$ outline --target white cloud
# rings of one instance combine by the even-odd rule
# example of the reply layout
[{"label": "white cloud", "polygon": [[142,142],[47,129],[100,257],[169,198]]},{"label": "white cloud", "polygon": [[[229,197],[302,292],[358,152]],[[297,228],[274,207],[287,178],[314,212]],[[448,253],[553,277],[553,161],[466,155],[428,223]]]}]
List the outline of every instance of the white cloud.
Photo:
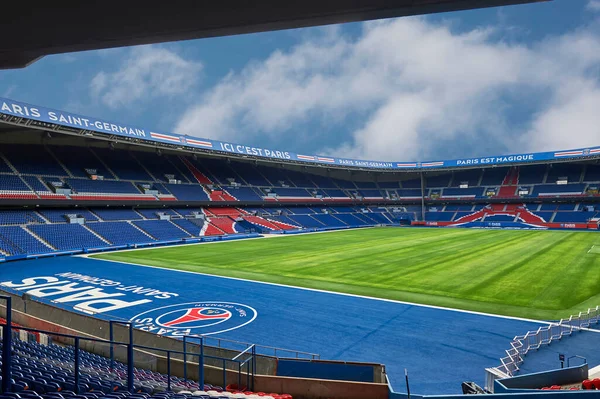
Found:
[{"label": "white cloud", "polygon": [[587,5],[587,9],[592,11],[595,12],[600,12],[600,0],[589,0],[588,4]]},{"label": "white cloud", "polygon": [[174,130],[186,134],[243,142],[260,140],[266,144],[283,136],[303,134],[307,138],[318,138],[318,129],[308,128],[316,123],[348,131],[338,145],[328,145],[314,150],[337,155],[369,159],[404,160],[465,156],[465,148],[473,155],[502,152],[514,152],[586,146],[600,143],[600,83],[598,77],[600,66],[600,36],[591,28],[552,38],[527,46],[503,42],[495,29],[485,28],[463,33],[453,33],[448,26],[436,26],[420,18],[405,18],[396,20],[366,23],[360,37],[351,41],[339,31],[332,31],[323,38],[311,38],[287,52],[275,52],[262,62],[248,64],[240,73],[231,73],[184,113]]},{"label": "white cloud", "polygon": [[199,73],[202,69],[201,63],[186,60],[174,52],[161,47],[151,46],[144,46],[131,48],[117,71],[99,71],[90,82],[90,91],[92,96],[111,108],[130,105],[137,101],[154,97],[165,96],[170,97],[180,95],[195,85],[198,80]]}]

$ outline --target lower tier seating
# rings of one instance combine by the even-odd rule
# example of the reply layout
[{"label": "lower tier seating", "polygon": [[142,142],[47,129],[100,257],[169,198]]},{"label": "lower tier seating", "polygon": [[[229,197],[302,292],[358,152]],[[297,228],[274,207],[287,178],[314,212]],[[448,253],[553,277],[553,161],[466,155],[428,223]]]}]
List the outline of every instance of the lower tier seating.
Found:
[{"label": "lower tier seating", "polygon": [[[417,204],[393,207],[375,206],[363,208],[348,206],[322,207],[324,206],[273,208],[164,208],[142,209],[117,207],[22,210],[0,210],[0,259],[12,256],[45,254],[57,251],[76,251],[114,246],[149,244],[166,241],[178,241],[205,236],[218,236],[252,232],[267,233],[301,229],[345,228],[384,224],[408,224],[412,221],[421,219],[421,208]],[[594,203],[506,204],[477,205],[467,204],[429,207],[425,213],[425,221],[440,224],[468,223],[477,221],[500,222],[519,222],[533,224],[556,223],[555,228],[560,224],[590,224],[591,228],[600,220],[600,207]],[[79,220],[73,220],[72,215],[78,216]]]},{"label": "lower tier seating", "polygon": [[59,251],[77,250],[85,248],[99,248],[106,247],[109,245],[82,225],[78,224],[34,224],[27,228]]},{"label": "lower tier seating", "polygon": [[191,237],[189,233],[167,220],[145,220],[141,221],[136,221],[132,223],[157,240],[162,241],[178,240]]},{"label": "lower tier seating", "polygon": [[[231,388],[228,393],[225,388],[208,384],[201,386],[195,381],[140,368],[134,368],[133,383],[135,394],[127,391],[127,365],[84,350],[79,350],[79,382],[75,382],[74,363],[75,352],[73,347],[54,344],[46,341],[48,336],[43,340],[34,333],[19,331],[23,334],[15,334],[12,346],[12,393],[0,393],[0,399],[137,399],[202,399],[229,398],[239,392]],[[269,394],[263,393],[259,396],[265,399],[293,399],[290,395],[273,393]],[[244,392],[244,397],[251,397],[252,392]],[[171,392],[166,391],[170,379]],[[74,394],[77,389],[80,395]],[[12,323],[13,327],[20,327]]]}]

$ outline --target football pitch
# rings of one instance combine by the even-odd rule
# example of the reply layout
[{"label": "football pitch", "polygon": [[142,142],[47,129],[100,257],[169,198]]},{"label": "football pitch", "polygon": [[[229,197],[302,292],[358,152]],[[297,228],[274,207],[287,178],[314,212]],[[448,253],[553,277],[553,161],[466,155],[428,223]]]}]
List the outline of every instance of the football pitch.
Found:
[{"label": "football pitch", "polygon": [[144,265],[354,294],[497,314],[537,319],[558,319],[600,304],[600,251],[600,233],[567,231],[549,231],[405,228],[372,228],[312,234],[276,236],[271,239],[256,239],[105,253],[93,256],[98,258]]}]

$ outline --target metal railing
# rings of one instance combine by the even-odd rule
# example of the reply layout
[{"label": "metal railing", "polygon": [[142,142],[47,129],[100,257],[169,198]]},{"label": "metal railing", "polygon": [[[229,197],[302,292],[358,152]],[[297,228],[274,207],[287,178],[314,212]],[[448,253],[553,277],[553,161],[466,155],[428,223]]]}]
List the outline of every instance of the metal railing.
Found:
[{"label": "metal railing", "polygon": [[[217,338],[212,336],[196,334],[188,337],[192,343],[192,338],[196,338],[197,342],[203,341],[205,346],[236,351],[242,351],[251,346],[255,346],[257,355],[279,358],[289,358],[319,360],[320,354],[292,349],[269,346],[221,338]],[[108,322],[112,331],[112,324],[117,324],[128,325],[131,320],[109,313],[102,315],[113,320]],[[5,293],[21,296],[23,294],[18,291],[9,287],[0,286],[0,307],[2,303],[1,299],[9,296]],[[73,312],[73,307],[67,304],[57,302],[50,300],[51,304],[43,302],[39,302],[43,304],[58,308],[65,311]],[[134,324],[134,330],[144,330],[145,324]],[[34,297],[28,300],[38,302]],[[175,339],[182,337],[173,337]]]},{"label": "metal railing", "polygon": [[509,376],[513,376],[520,369],[520,365],[524,363],[524,358],[530,350],[535,350],[544,345],[548,345],[552,342],[561,339],[565,336],[569,336],[574,332],[583,330],[600,321],[600,306],[598,306],[571,316],[567,319],[562,319],[557,323],[552,323],[547,326],[541,327],[534,331],[530,331],[523,335],[514,337],[510,344],[510,348],[506,352],[506,356],[500,359],[501,365],[495,368],[500,372]]},{"label": "metal railing", "polygon": [[[80,377],[89,371],[80,363],[80,356],[84,349],[93,354],[95,350],[88,350],[95,345],[84,345],[85,342],[96,344],[96,348],[103,346],[108,353],[106,359],[110,361],[109,374],[105,377],[125,382],[123,389],[134,392],[137,377],[134,373],[134,364],[145,356],[150,356],[154,359],[162,358],[166,360],[166,382],[162,388],[171,391],[171,381],[175,376],[171,371],[172,362],[177,361],[183,366],[183,370],[184,386],[189,387],[197,386],[201,389],[205,385],[204,376],[204,367],[209,367],[205,361],[209,359],[222,366],[222,383],[224,388],[228,383],[228,373],[230,379],[234,378],[239,388],[244,381],[247,388],[254,389],[254,377],[256,373],[256,345],[250,345],[242,351],[238,351],[230,357],[221,357],[204,354],[204,338],[192,337],[183,337],[183,351],[159,348],[135,344],[133,338],[133,324],[129,322],[115,321],[110,323],[110,340],[65,334],[11,325],[11,296],[0,296],[0,301],[6,301],[6,323],[0,325],[2,344],[1,362],[2,380],[1,392],[12,392],[12,360],[18,353],[10,350],[20,341],[19,337],[21,333],[44,334],[50,337],[46,342],[54,340],[61,343],[60,348],[73,347],[72,364],[60,364],[61,370],[68,372],[73,377],[75,394],[80,391]],[[113,324],[125,324],[128,329],[128,342],[119,342],[113,339]],[[125,349],[124,361],[125,373],[120,373],[116,367],[117,363],[114,347],[120,347]],[[198,353],[193,353],[187,350],[186,344],[191,338],[199,345]],[[198,367],[196,382],[188,378],[188,366]],[[56,359],[46,359],[51,363]],[[193,360],[187,360],[190,356]]]}]

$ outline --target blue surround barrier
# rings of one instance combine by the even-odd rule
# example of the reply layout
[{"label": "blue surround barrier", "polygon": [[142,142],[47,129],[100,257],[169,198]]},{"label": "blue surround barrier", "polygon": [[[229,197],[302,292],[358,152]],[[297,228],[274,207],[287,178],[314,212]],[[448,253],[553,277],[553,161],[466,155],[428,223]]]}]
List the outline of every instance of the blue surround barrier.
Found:
[{"label": "blue surround barrier", "polygon": [[277,376],[333,380],[363,382],[374,383],[374,367],[371,365],[352,363],[319,361],[278,359],[277,364]]},{"label": "blue surround barrier", "polygon": [[543,387],[548,387],[552,385],[565,385],[580,382],[588,378],[588,364],[548,371],[517,376],[509,378],[494,380],[494,393],[530,393]]},{"label": "blue surround barrier", "polygon": [[[588,390],[571,391],[567,390],[545,391],[541,391],[540,388],[555,385],[565,385],[578,383],[588,378],[588,364],[536,373],[533,373],[494,381],[494,394],[485,395],[491,399],[532,399],[544,397],[550,395],[552,399],[569,399],[582,397],[579,395],[588,395],[584,398],[600,398],[600,391]],[[427,398],[436,399],[453,399],[464,398],[464,395],[415,395],[411,394],[410,398],[419,399]],[[408,395],[405,393],[394,392],[390,385],[389,399],[409,399]]]}]

